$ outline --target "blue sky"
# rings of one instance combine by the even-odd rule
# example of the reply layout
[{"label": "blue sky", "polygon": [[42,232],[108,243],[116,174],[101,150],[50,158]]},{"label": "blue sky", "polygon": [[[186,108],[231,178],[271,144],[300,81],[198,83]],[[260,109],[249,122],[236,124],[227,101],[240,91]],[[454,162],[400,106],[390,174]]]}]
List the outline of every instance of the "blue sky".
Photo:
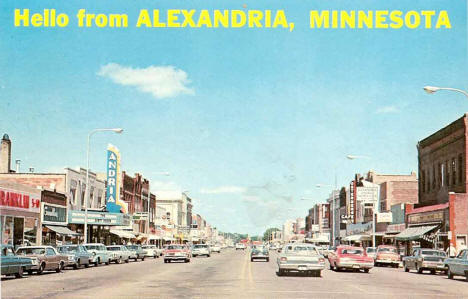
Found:
[{"label": "blue sky", "polygon": [[[383,173],[409,173],[417,168],[416,142],[461,116],[468,110],[468,102],[460,94],[445,92],[429,95],[421,91],[424,85],[448,86],[468,89],[467,32],[467,9],[464,1],[298,1],[247,1],[236,3],[225,1],[107,1],[22,1],[0,2],[0,102],[3,108],[0,128],[13,139],[13,159],[21,159],[23,170],[32,165],[40,172],[57,171],[66,166],[85,165],[86,135],[92,128],[123,127],[124,135],[98,134],[93,137],[91,169],[104,171],[106,145],[111,142],[122,151],[122,169],[131,173],[139,172],[151,178],[153,190],[186,189],[195,200],[195,210],[220,229],[240,232],[261,233],[269,226],[279,225],[287,218],[303,217],[314,203],[324,201],[331,189],[316,189],[315,184],[334,184],[335,167],[339,185],[347,185],[355,173],[371,169]],[[282,29],[160,29],[133,28],[139,9],[191,8],[196,9],[243,9],[244,3],[248,9],[284,9],[289,20],[297,24],[292,32]],[[452,24],[451,30],[312,30],[308,28],[308,13],[310,9],[367,10],[447,10]],[[13,28],[13,8],[29,8],[35,12],[51,7],[70,15],[71,22],[68,28]],[[129,13],[129,27],[124,29],[110,28],[76,28],[74,16],[79,7],[97,13]],[[166,84],[174,87],[165,94],[151,88],[158,79],[142,84],[143,77],[162,75],[173,79]],[[350,161],[345,159],[346,154],[366,155],[372,158]],[[159,172],[170,172],[171,176],[161,176]],[[134,81],[124,81],[130,73]],[[301,197],[312,198],[301,202]]]}]

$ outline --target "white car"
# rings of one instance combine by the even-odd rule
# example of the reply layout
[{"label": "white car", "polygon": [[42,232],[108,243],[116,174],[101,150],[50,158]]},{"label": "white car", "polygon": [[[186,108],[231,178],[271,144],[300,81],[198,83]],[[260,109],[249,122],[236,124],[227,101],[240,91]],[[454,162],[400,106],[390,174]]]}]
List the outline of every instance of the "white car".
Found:
[{"label": "white car", "polygon": [[105,245],[101,243],[86,243],[88,244],[83,244],[87,251],[93,255],[91,261],[90,259],[90,263],[94,264],[95,266],[99,266],[99,264],[104,263],[107,265],[111,264],[110,263],[111,255],[107,250]]},{"label": "white car", "polygon": [[214,252],[220,253],[221,252],[221,248],[220,245],[216,244],[216,245],[211,246],[211,251]]},{"label": "white car", "polygon": [[156,245],[143,245],[142,248],[145,252],[145,256],[148,257],[159,258],[160,254]]},{"label": "white car", "polygon": [[240,250],[238,249],[244,250],[246,249],[246,245],[242,243],[237,243],[235,247],[236,250]]},{"label": "white car", "polygon": [[210,257],[211,251],[209,246],[205,244],[194,244],[192,248],[192,255],[193,257],[200,256],[205,256]]},{"label": "white car", "polygon": [[131,253],[125,246],[121,245],[114,245],[110,246],[106,246],[107,250],[108,251],[112,253],[112,261],[118,264],[124,262],[128,263],[130,258],[130,253]]}]

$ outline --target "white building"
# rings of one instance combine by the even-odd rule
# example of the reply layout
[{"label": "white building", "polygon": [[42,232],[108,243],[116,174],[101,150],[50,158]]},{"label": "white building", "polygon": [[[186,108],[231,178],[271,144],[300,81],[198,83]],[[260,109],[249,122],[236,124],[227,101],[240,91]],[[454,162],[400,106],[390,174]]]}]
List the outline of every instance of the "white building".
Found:
[{"label": "white building", "polygon": [[283,224],[282,231],[282,241],[285,243],[289,242],[294,236],[295,234],[294,230],[295,222],[294,220],[288,220]]}]

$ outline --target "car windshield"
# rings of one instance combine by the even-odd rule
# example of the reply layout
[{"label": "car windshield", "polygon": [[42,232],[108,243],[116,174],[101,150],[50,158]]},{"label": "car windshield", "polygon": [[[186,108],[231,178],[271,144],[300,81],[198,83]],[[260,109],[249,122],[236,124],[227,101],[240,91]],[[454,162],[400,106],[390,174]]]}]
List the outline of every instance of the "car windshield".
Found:
[{"label": "car windshield", "polygon": [[100,250],[100,246],[98,245],[85,245],[85,248],[89,250]]},{"label": "car windshield", "polygon": [[420,254],[424,255],[439,256],[444,257],[446,256],[445,252],[433,250],[424,250],[420,252],[422,253]]},{"label": "car windshield", "polygon": [[364,251],[361,249],[347,248],[342,250],[342,254],[359,255],[363,255]]},{"label": "car windshield", "polygon": [[208,248],[208,246],[207,245],[203,245],[199,244],[201,245],[194,245],[194,248],[198,249],[203,248]]},{"label": "car windshield", "polygon": [[127,245],[126,247],[129,249],[135,250],[139,248],[138,247],[137,245]]},{"label": "car windshield", "polygon": [[385,248],[380,248],[379,247],[378,252],[389,253],[397,253],[397,252],[395,248],[383,247]]},{"label": "car windshield", "polygon": [[107,250],[112,251],[118,251],[122,249],[119,247],[107,247]]},{"label": "car windshield", "polygon": [[301,254],[318,254],[318,253],[315,247],[311,246],[295,246],[291,247],[288,247],[287,253]]},{"label": "car windshield", "polygon": [[376,248],[366,248],[366,252],[369,253],[371,253],[376,252]]},{"label": "car windshield", "polygon": [[60,246],[62,247],[58,247],[57,249],[60,253],[64,253],[75,252],[77,251],[77,246]]},{"label": "car windshield", "polygon": [[142,246],[142,248],[146,249],[150,249],[154,248],[154,245],[144,245],[146,246]]},{"label": "car windshield", "polygon": [[267,250],[266,249],[266,247],[262,245],[259,245],[255,246],[255,249],[259,251]]},{"label": "car windshield", "polygon": [[17,255],[41,255],[45,254],[45,248],[21,248],[17,250]]},{"label": "car windshield", "polygon": [[180,245],[170,245],[166,248],[169,250],[183,250],[184,248],[184,246]]}]

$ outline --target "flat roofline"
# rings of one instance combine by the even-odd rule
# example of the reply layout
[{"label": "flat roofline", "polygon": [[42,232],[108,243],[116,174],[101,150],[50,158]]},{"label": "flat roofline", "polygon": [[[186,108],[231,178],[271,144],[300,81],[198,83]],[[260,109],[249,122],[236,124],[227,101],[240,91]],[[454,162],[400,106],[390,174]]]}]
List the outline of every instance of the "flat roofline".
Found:
[{"label": "flat roofline", "polygon": [[445,132],[443,131],[447,131],[456,124],[468,116],[466,112],[463,116],[450,123],[444,127],[435,132],[428,136],[418,142],[418,147],[421,143],[424,147],[423,143],[429,142],[432,139],[439,140],[442,138],[436,138],[436,136],[441,134]]}]

